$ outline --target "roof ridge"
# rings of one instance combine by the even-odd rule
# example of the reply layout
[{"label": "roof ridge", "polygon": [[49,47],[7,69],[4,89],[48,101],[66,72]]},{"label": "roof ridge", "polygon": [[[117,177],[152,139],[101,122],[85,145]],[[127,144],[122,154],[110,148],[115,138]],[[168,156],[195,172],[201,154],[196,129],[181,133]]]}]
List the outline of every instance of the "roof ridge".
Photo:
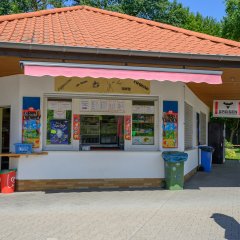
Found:
[{"label": "roof ridge", "polygon": [[182,28],[176,27],[171,25],[158,22],[141,18],[132,16],[126,14],[110,11],[92,7],[91,6],[83,5],[79,5],[77,6],[68,7],[60,8],[56,8],[47,10],[43,10],[34,12],[6,15],[0,16],[0,22],[17,20],[20,19],[27,18],[44,16],[45,15],[57,13],[70,11],[83,9],[113,16],[141,23],[157,27],[162,28],[181,33],[185,34],[189,36],[195,36],[195,37],[211,41],[228,45],[240,48],[240,42],[235,41],[222,38],[213,36],[207,34],[196,32]]}]

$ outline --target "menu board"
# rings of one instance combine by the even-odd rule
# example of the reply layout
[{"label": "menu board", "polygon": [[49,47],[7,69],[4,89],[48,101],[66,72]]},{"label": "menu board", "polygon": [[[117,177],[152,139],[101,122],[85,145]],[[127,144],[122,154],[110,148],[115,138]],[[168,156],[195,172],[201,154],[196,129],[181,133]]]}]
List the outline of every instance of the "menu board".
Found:
[{"label": "menu board", "polygon": [[176,101],[164,101],[163,104],[163,148],[177,148],[178,146],[178,102]]},{"label": "menu board", "polygon": [[40,98],[38,97],[23,97],[23,101],[22,120],[22,142],[25,143],[29,143],[33,144],[33,148],[39,148],[40,146],[40,126],[41,128],[40,120],[41,116],[40,105]]},{"label": "menu board", "polygon": [[71,107],[71,102],[65,101],[48,101],[48,110],[53,110],[54,112],[54,119],[66,119],[66,111],[71,110],[72,106]]},{"label": "menu board", "polygon": [[68,138],[69,140],[69,121],[67,120],[51,120],[50,123],[50,129],[51,127],[50,134],[50,140],[51,144],[67,144],[69,143]]},{"label": "menu board", "polygon": [[125,111],[125,101],[121,100],[111,100],[93,99],[84,99],[80,101],[80,112],[90,112],[88,111],[95,112],[102,112],[119,113],[124,113]]},{"label": "menu board", "polygon": [[133,105],[132,107],[132,111],[133,113],[146,114],[154,114],[155,108],[154,110],[154,106],[142,105]]}]

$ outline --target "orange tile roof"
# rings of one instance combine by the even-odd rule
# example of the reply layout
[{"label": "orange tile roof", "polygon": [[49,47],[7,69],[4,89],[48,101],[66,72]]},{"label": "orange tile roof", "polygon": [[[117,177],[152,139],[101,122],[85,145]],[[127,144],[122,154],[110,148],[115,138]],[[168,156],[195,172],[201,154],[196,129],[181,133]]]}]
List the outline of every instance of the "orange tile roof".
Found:
[{"label": "orange tile roof", "polygon": [[4,42],[34,44],[81,47],[106,48],[115,49],[178,53],[202,54],[219,55],[225,55],[240,56],[240,42],[237,42],[179,28],[165,24],[117,13],[86,6],[77,6],[73,7],[61,8],[28,13],[0,16],[0,43]]}]

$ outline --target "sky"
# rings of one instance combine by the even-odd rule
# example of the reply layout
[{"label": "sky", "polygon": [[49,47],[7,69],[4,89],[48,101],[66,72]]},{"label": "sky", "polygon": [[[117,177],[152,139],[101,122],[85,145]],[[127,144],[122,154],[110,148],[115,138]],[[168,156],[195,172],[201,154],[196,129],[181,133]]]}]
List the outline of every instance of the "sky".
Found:
[{"label": "sky", "polygon": [[218,20],[221,20],[225,14],[225,9],[224,0],[177,0],[178,2],[183,4],[183,6],[188,7],[189,7],[190,10],[195,13],[199,12],[204,16],[209,16],[213,17]]}]

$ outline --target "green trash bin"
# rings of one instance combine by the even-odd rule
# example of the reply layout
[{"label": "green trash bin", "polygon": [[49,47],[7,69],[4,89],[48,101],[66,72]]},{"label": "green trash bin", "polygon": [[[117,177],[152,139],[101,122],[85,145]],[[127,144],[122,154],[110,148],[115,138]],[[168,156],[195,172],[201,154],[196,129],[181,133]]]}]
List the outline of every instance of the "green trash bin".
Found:
[{"label": "green trash bin", "polygon": [[167,152],[163,152],[162,156],[165,162],[165,173],[166,189],[173,190],[182,190],[184,185],[184,161],[186,161],[188,157],[188,154],[183,152],[173,151],[169,151]]}]

